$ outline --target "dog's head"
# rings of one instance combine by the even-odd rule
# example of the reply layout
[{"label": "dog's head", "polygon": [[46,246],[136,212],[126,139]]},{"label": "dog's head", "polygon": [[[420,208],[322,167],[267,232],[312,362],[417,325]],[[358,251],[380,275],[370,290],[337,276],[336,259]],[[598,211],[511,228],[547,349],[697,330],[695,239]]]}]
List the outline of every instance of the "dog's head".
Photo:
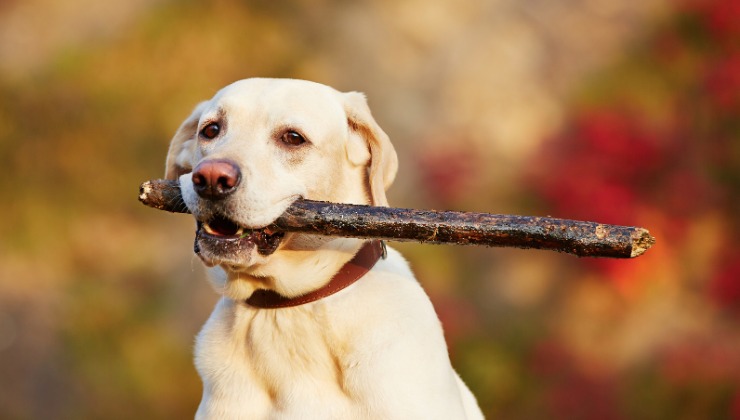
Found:
[{"label": "dog's head", "polygon": [[265,264],[283,250],[318,247],[326,243],[300,235],[274,233],[268,227],[297,198],[360,204],[388,205],[385,192],[394,179],[397,168],[396,155],[388,137],[373,119],[363,95],[357,92],[343,93],[318,83],[285,79],[246,79],[225,87],[210,100],[200,103],[179,128],[171,142],[166,164],[166,179],[179,179],[185,203],[199,223],[195,249],[207,265],[220,265],[227,270],[238,271]]}]

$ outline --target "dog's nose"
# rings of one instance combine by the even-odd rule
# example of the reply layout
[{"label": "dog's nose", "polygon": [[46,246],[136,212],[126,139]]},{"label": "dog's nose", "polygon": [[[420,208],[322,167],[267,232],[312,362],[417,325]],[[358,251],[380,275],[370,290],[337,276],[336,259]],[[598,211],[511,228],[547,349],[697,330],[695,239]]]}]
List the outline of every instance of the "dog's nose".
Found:
[{"label": "dog's nose", "polygon": [[192,172],[192,180],[194,188],[198,195],[206,199],[217,200],[222,199],[234,192],[241,179],[241,172],[238,166],[233,162],[229,160],[223,160],[216,159],[200,162]]}]

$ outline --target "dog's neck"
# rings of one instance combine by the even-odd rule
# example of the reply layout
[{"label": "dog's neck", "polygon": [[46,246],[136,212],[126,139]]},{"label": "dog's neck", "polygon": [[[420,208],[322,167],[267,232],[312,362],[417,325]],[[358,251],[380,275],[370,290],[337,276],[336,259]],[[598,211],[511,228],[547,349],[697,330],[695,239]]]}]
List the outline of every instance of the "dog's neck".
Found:
[{"label": "dog's neck", "polygon": [[332,295],[349,286],[365,275],[377,262],[381,257],[385,257],[385,246],[383,242],[378,240],[373,240],[365,243],[359,250],[354,257],[344,264],[328,283],[318,289],[299,296],[290,298],[281,295],[273,290],[267,289],[258,289],[246,300],[247,304],[254,307],[272,309],[297,306],[316,301]]}]

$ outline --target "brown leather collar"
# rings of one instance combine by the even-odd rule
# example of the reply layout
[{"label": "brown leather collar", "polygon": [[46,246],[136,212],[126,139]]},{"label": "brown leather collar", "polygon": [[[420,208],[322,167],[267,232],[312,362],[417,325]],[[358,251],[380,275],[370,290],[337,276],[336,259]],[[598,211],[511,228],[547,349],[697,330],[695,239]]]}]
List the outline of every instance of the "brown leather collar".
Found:
[{"label": "brown leather collar", "polygon": [[379,240],[374,240],[365,243],[354,257],[343,266],[326,285],[312,292],[293,298],[287,298],[274,291],[265,289],[258,289],[246,300],[247,304],[255,307],[272,309],[296,306],[315,301],[331,295],[347,287],[357,281],[369,271],[381,257],[385,258],[385,244]]}]

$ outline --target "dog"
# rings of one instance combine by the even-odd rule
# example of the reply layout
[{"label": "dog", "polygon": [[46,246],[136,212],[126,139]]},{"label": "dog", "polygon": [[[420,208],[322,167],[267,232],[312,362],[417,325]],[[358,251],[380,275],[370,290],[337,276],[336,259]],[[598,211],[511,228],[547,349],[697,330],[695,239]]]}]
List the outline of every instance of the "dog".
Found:
[{"label": "dog", "polygon": [[280,232],[270,226],[297,198],[387,207],[386,191],[395,178],[399,162],[389,138],[373,118],[364,95],[357,92],[344,93],[324,85],[303,80],[254,78],[238,81],[220,90],[211,100],[200,103],[174,134],[166,160],[166,179],[179,180],[184,203],[197,220],[195,252],[209,269],[209,281],[222,296],[195,341],[195,364],[204,386],[196,419],[472,419],[484,418],[475,398],[451,366],[442,328],[431,303],[401,254],[377,241]]}]

